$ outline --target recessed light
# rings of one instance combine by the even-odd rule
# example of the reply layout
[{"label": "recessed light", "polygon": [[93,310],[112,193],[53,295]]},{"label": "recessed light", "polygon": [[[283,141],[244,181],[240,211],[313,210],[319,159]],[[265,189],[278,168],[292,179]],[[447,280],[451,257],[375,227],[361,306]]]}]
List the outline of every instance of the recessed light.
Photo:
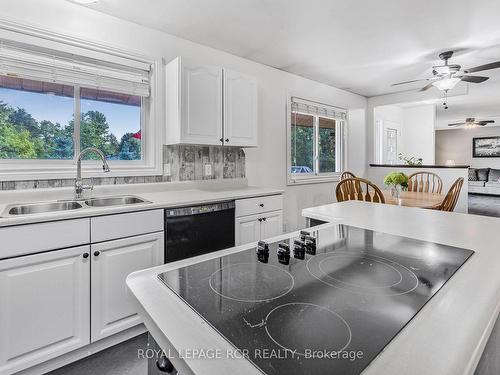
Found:
[{"label": "recessed light", "polygon": [[83,4],[89,4],[98,2],[98,0],[70,0],[76,3]]}]

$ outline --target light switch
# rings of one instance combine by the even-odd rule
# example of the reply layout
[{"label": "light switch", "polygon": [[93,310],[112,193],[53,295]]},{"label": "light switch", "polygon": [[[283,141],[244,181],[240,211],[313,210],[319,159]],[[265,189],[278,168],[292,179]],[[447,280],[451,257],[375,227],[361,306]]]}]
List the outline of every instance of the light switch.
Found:
[{"label": "light switch", "polygon": [[208,163],[204,165],[204,175],[207,176],[212,176],[212,165]]}]

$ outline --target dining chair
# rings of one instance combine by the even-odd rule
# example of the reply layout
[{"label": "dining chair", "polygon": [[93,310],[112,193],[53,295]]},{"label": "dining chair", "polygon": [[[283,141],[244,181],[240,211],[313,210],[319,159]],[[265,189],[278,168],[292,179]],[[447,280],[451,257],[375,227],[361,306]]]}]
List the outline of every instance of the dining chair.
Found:
[{"label": "dining chair", "polygon": [[341,175],[340,179],[343,180],[349,178],[354,178],[356,177],[353,173],[348,171],[344,171]]},{"label": "dining chair", "polygon": [[438,210],[451,212],[454,211],[455,207],[457,203],[464,180],[464,178],[460,177],[453,184],[446,195],[442,202],[437,209]]},{"label": "dining chair", "polygon": [[366,179],[354,177],[352,178],[347,178],[342,180],[337,184],[336,191],[336,197],[338,202],[353,200],[358,200],[379,203],[385,203],[385,199],[381,190],[372,182]]},{"label": "dining chair", "polygon": [[408,187],[408,191],[419,192],[441,193],[443,185],[442,179],[436,174],[432,172],[423,171],[414,173],[409,176]]}]

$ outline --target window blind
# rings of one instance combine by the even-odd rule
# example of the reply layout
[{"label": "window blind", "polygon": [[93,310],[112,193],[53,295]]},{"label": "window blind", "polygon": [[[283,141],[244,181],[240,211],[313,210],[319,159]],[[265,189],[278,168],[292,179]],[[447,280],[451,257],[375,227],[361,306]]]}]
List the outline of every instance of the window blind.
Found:
[{"label": "window blind", "polygon": [[343,109],[319,103],[304,100],[296,97],[291,97],[291,108],[292,112],[315,115],[324,117],[341,120],[345,120],[347,116],[347,111]]},{"label": "window blind", "polygon": [[146,97],[150,95],[150,64],[143,63],[141,68],[137,68],[137,61],[131,62],[130,66],[114,64],[102,60],[90,59],[83,56],[73,55],[66,55],[51,50],[29,49],[15,45],[0,40],[0,75],[5,76],[22,78],[66,85],[77,85],[88,88]]}]

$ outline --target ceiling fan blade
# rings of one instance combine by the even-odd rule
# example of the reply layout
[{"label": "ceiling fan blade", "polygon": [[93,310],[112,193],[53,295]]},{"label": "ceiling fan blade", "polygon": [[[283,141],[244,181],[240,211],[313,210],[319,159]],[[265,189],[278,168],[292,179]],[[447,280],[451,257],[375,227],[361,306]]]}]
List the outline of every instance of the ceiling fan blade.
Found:
[{"label": "ceiling fan blade", "polygon": [[433,83],[430,83],[428,84],[419,90],[420,92],[429,90],[433,85],[431,84]]},{"label": "ceiling fan blade", "polygon": [[484,126],[488,124],[489,123],[493,123],[496,121],[492,120],[486,120],[482,121],[477,121],[476,124],[482,126]]},{"label": "ceiling fan blade", "polygon": [[493,69],[500,68],[500,61],[496,61],[498,62],[495,62],[478,66],[465,70],[463,71],[466,73],[470,73],[487,70]]},{"label": "ceiling fan blade", "polygon": [[400,82],[392,84],[391,85],[391,86],[395,86],[405,84],[417,82],[423,81],[427,81],[430,79],[419,79],[415,80],[412,80]]},{"label": "ceiling fan blade", "polygon": [[451,123],[453,124],[448,124],[448,126],[457,126],[466,125],[466,123]]},{"label": "ceiling fan blade", "polygon": [[489,77],[477,76],[463,75],[465,76],[460,77],[462,81],[473,83],[480,83],[485,81],[489,79]]}]

